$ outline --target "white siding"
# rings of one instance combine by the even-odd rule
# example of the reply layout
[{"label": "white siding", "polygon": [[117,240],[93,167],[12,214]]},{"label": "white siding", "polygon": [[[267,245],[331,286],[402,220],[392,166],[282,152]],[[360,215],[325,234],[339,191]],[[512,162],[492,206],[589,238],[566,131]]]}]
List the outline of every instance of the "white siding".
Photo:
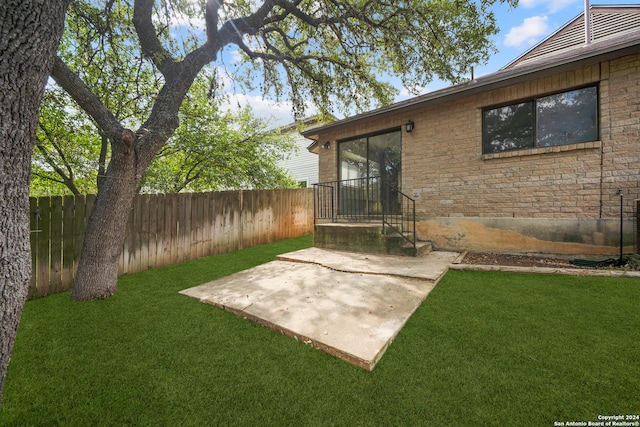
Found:
[{"label": "white siding", "polygon": [[293,153],[289,159],[282,162],[282,166],[287,169],[293,178],[299,182],[305,182],[307,187],[318,182],[318,156],[308,151],[307,147],[313,143],[313,141],[304,137],[295,131],[294,135],[297,151]]}]

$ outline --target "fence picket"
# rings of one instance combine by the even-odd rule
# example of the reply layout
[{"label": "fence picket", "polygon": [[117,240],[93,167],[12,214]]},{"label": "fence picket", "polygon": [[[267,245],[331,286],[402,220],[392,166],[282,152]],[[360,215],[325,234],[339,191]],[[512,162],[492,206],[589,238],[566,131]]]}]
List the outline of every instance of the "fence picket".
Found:
[{"label": "fence picket", "polygon": [[170,215],[169,219],[170,235],[169,248],[170,260],[168,266],[179,262],[178,239],[178,222],[178,213],[179,209],[178,208],[180,194],[171,194],[170,197],[170,205],[168,206]]},{"label": "fence picket", "polygon": [[179,194],[178,215],[178,261],[181,262],[188,260],[188,252],[189,250],[188,245],[190,241],[191,231],[191,194]]},{"label": "fence picket", "polygon": [[41,197],[38,201],[38,205],[36,211],[38,218],[38,227],[39,233],[37,253],[38,257],[37,262],[37,281],[36,285],[37,289],[37,296],[44,296],[48,295],[49,291],[50,265],[50,207],[51,197]]},{"label": "fence picket", "polygon": [[75,219],[76,199],[74,196],[65,196],[62,201],[63,205],[63,226],[62,269],[61,276],[62,282],[61,284],[63,289],[68,289],[73,285],[74,269],[75,245],[76,245],[74,219]]},{"label": "fence picket", "polygon": [[50,231],[50,270],[49,281],[50,293],[59,293],[62,289],[62,256],[63,222],[62,197],[56,196],[51,198]]},{"label": "fence picket", "polygon": [[166,198],[164,194],[159,194],[155,196],[156,208],[156,228],[155,226],[156,235],[155,266],[164,266],[164,242],[165,238],[164,234],[165,230],[165,216],[166,210],[165,208]]},{"label": "fence picket", "polygon": [[148,269],[150,265],[149,258],[149,247],[151,243],[149,228],[150,215],[149,204],[149,194],[143,194],[137,196],[139,200],[138,208],[140,213],[138,227],[139,244],[138,253],[140,254],[136,272]]},{"label": "fence picket", "polygon": [[149,268],[157,265],[157,222],[158,208],[157,204],[159,199],[157,196],[148,196],[147,201],[147,206],[149,214],[148,217],[148,226],[147,228],[148,242],[147,248],[148,252],[148,260],[147,267]]},{"label": "fence picket", "polygon": [[37,266],[38,254],[38,239],[40,234],[38,212],[38,199],[34,198],[30,198],[30,245],[32,257],[32,271],[28,291],[29,295],[36,295],[37,285],[37,272],[38,264]]},{"label": "fence picket", "polygon": [[192,205],[191,218],[191,225],[189,229],[191,230],[191,251],[194,257],[198,258],[202,257],[202,223],[203,219],[201,199],[197,193],[193,193],[191,200]]}]

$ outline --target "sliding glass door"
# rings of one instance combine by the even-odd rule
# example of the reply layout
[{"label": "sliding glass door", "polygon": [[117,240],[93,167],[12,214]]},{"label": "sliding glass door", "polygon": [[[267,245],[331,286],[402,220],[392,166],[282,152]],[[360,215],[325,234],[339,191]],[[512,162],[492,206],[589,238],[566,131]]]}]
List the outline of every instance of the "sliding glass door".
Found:
[{"label": "sliding glass door", "polygon": [[381,214],[384,208],[386,212],[391,212],[397,209],[397,191],[400,187],[401,181],[401,130],[343,141],[339,145],[339,178],[340,182],[339,193],[339,212],[346,215],[365,216]]}]

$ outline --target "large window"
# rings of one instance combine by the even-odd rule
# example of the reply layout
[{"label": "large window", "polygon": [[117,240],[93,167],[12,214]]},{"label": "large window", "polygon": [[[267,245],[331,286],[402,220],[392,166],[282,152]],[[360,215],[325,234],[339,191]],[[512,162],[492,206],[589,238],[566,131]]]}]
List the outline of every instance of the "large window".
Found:
[{"label": "large window", "polygon": [[594,141],[598,139],[597,113],[598,109],[598,96],[596,87],[587,87],[501,107],[483,110],[483,153],[487,154],[511,150],[562,145]]}]

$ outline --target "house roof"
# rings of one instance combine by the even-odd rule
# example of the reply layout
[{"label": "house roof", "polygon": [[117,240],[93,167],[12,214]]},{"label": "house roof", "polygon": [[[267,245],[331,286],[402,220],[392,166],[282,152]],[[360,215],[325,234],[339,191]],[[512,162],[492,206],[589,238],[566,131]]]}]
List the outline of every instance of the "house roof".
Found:
[{"label": "house roof", "polygon": [[307,130],[321,125],[328,122],[335,121],[336,119],[334,116],[322,117],[318,115],[314,115],[285,125],[283,125],[271,130],[270,132],[280,134],[284,134],[292,132],[298,132],[302,128],[307,128]]},{"label": "house roof", "polygon": [[[303,136],[305,133],[323,125],[323,124],[332,122],[338,119],[334,116],[330,114],[322,116],[318,115],[309,117],[274,129],[271,132],[278,134],[286,134],[294,132],[298,133]],[[310,145],[307,146],[307,150],[315,154],[318,154],[318,150],[317,141],[313,141]],[[301,132],[302,128],[306,128],[306,131]]]},{"label": "house roof", "polygon": [[[591,43],[584,43],[583,13],[579,16],[499,71],[483,76],[462,84],[449,87],[353,116],[302,132],[303,137],[318,140],[320,132],[334,130],[368,121],[380,116],[396,113],[407,113],[425,106],[495,89],[552,74],[578,66],[591,64],[630,54],[637,54],[640,47],[640,5],[628,6],[592,6],[592,13],[593,35]],[[578,42],[575,35],[582,30],[582,43]],[[564,44],[557,44],[556,40],[564,40]]]},{"label": "house roof", "polygon": [[[620,37],[627,33],[631,33],[640,28],[640,7],[636,5],[615,5],[599,6],[595,5],[590,7],[591,26],[590,43],[596,43]],[[572,20],[508,64],[503,69],[511,68],[547,58],[554,55],[581,47],[586,44],[585,24],[584,13],[580,13]]]}]

